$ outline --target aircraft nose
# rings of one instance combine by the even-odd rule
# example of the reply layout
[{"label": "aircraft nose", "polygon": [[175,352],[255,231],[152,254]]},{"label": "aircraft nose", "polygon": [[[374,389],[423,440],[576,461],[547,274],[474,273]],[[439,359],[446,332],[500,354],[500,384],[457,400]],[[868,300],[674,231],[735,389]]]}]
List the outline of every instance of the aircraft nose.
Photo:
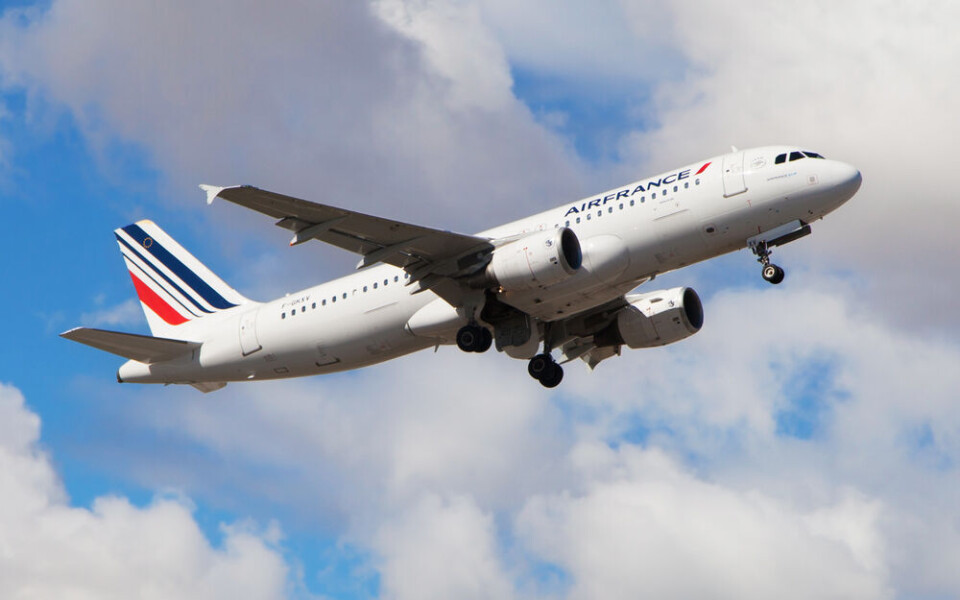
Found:
[{"label": "aircraft nose", "polygon": [[833,184],[847,199],[853,196],[859,189],[862,183],[862,177],[861,173],[856,167],[839,161],[835,161],[833,171]]}]

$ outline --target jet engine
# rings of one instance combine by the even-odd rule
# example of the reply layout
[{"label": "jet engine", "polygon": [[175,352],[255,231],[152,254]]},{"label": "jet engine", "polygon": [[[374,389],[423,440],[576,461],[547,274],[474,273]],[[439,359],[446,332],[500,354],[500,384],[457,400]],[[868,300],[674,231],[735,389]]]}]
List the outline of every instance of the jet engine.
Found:
[{"label": "jet engine", "polygon": [[509,291],[523,291],[543,288],[559,282],[571,276],[582,266],[582,254],[580,244],[576,235],[570,228],[560,228],[532,233],[498,248],[494,251],[484,274],[484,283],[491,283]]},{"label": "jet engine", "polygon": [[703,308],[697,293],[691,288],[678,287],[673,289],[626,296],[629,305],[619,311],[611,324],[594,336],[594,342],[598,347],[626,345],[632,349],[660,346],[676,342],[688,337],[699,331],[703,323]]}]

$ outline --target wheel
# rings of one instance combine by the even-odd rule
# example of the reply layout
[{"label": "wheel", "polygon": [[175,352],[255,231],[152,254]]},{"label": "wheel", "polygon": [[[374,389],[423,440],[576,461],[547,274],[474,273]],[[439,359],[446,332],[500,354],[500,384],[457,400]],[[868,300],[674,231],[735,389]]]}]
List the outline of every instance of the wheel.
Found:
[{"label": "wheel", "polygon": [[541,379],[550,367],[551,364],[555,364],[552,358],[549,354],[539,354],[530,359],[528,366],[528,372],[530,376],[536,379]]},{"label": "wheel", "polygon": [[490,349],[493,341],[493,336],[489,329],[485,327],[479,327],[480,333],[478,346],[477,346],[475,351],[481,353],[485,352]]},{"label": "wheel", "polygon": [[459,348],[465,352],[476,352],[482,337],[479,326],[471,325],[466,325],[459,330],[456,337],[456,341]]},{"label": "wheel", "polygon": [[773,264],[763,266],[762,275],[764,279],[772,284],[778,284],[782,282],[785,276],[784,270],[778,266]]},{"label": "wheel", "polygon": [[559,385],[563,378],[564,373],[562,367],[555,362],[551,361],[546,371],[540,379],[542,385],[547,388],[553,388]]}]

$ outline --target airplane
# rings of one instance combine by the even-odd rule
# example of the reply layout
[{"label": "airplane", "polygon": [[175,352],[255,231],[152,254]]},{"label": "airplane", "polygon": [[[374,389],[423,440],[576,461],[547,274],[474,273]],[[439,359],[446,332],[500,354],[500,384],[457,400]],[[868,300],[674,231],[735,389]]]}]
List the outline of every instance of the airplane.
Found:
[{"label": "airplane", "polygon": [[784,270],[770,261],[771,249],[811,234],[811,223],[841,206],[860,189],[862,177],[855,167],[794,146],[769,146],[731,152],[687,165],[473,235],[460,234],[382,218],[246,186],[202,186],[209,204],[218,198],[263,213],[292,233],[291,247],[315,239],[360,255],[356,273],[263,303],[246,298],[223,281],[152,221],[144,220],[115,230],[116,238],[150,328],[151,336],[81,327],[60,334],[64,337],[129,359],[117,371],[118,383],[188,384],[206,393],[232,382],[276,379],[331,373],[368,366],[431,347],[456,344],[462,351],[480,353],[495,348],[513,358],[526,360],[529,374],[547,388],[557,387],[563,377],[563,364],[580,358],[590,370],[623,350],[656,347],[682,340],[700,331],[705,318],[699,295],[690,287],[629,293],[667,272],[747,247],[758,258],[763,279],[777,285],[784,279]]}]

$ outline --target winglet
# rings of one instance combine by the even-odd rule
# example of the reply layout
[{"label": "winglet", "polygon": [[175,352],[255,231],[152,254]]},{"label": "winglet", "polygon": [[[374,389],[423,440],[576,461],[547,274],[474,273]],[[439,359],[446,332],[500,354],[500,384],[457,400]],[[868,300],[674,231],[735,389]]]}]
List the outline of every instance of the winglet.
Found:
[{"label": "winglet", "polygon": [[206,201],[208,205],[212,204],[215,198],[224,190],[229,186],[220,187],[207,184],[199,184],[200,189],[206,192]]}]

